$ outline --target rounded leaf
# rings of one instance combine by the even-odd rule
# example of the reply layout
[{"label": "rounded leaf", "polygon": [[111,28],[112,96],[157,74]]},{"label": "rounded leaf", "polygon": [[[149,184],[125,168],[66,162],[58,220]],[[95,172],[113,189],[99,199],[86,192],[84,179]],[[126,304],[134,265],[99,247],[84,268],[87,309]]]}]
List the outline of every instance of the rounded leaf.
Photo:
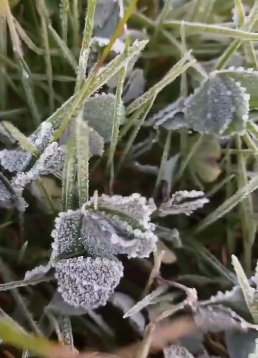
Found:
[{"label": "rounded leaf", "polygon": [[56,276],[58,284],[58,290],[61,294],[65,302],[75,307],[81,307],[87,310],[97,309],[100,306],[104,306],[116,287],[118,285],[123,274],[123,266],[121,262],[104,258],[98,258],[94,259],[89,257],[85,259],[82,257],[68,259],[59,261],[56,266]]}]

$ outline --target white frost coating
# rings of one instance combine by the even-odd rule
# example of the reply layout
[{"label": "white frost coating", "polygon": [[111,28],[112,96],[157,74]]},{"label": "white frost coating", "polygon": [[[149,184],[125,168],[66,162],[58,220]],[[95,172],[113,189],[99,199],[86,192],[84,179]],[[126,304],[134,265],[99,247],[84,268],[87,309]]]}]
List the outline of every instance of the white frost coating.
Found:
[{"label": "white frost coating", "polygon": [[[85,204],[83,209],[85,213],[85,221],[87,218],[87,224],[84,225],[86,233],[82,234],[82,238],[88,237],[84,241],[86,245],[93,246],[92,236],[96,242],[101,242],[101,248],[105,243],[107,252],[117,254],[122,253],[128,255],[129,258],[136,257],[149,257],[150,253],[156,250],[156,243],[159,239],[153,232],[156,226],[150,222],[150,216],[157,209],[153,199],[148,200],[137,193],[127,197],[119,196],[121,195],[108,196],[104,194],[98,198],[98,205],[99,214],[88,208],[93,206],[95,201],[95,197],[90,198],[89,202]],[[91,234],[88,233],[91,226]],[[102,235],[97,233],[102,231]]]},{"label": "white frost coating", "polygon": [[203,191],[198,191],[192,190],[194,191],[179,191],[173,194],[170,200],[160,206],[159,211],[160,211],[159,215],[162,216],[181,214],[182,213],[188,216],[192,214],[196,210],[203,207],[207,203],[209,202],[209,199],[205,197]]},{"label": "white frost coating", "polygon": [[[116,195],[110,196],[103,194],[98,198],[98,206],[102,206],[118,212],[117,215],[119,215],[119,211],[131,217],[135,220],[147,230],[154,228],[150,222],[150,216],[157,208],[152,197],[148,200],[144,197],[137,193],[135,193],[129,196],[125,197],[120,195]],[[85,208],[89,205],[94,205],[94,197],[91,197],[88,203],[86,203]]]},{"label": "white frost coating", "polygon": [[61,212],[55,220],[55,227],[51,234],[51,235],[54,240],[52,246],[51,261],[52,261],[68,248],[78,238],[80,223],[82,216],[81,211],[77,210],[75,211],[69,210],[66,212]]},{"label": "white frost coating", "polygon": [[48,264],[44,265],[40,265],[31,270],[26,272],[24,278],[24,280],[27,280],[35,278],[39,278],[43,277],[49,272],[52,267],[51,263],[49,262]]},{"label": "white frost coating", "polygon": [[[124,52],[125,48],[125,43],[123,42],[119,39],[117,39],[113,45],[112,48],[113,51],[120,54]],[[91,41],[92,41],[92,44],[96,43],[98,46],[103,47],[108,45],[110,41],[111,40],[107,38],[97,37],[93,37]]]},{"label": "white frost coating", "polygon": [[95,309],[100,306],[104,306],[123,276],[123,266],[121,262],[104,258],[83,258],[82,256],[77,258],[72,258],[59,261],[56,265],[56,276],[58,284],[58,290],[61,294],[65,302],[75,307],[81,307],[87,310]]},{"label": "white frost coating", "polygon": [[164,357],[165,358],[194,358],[194,357],[185,347],[178,345],[172,345],[163,349]]},{"label": "white frost coating", "polygon": [[[16,149],[9,150],[5,149],[0,152],[0,157],[1,165],[7,170],[11,172],[21,172],[27,167],[30,162],[32,158],[32,153],[27,152],[20,148]],[[41,125],[40,130],[38,134],[33,134],[27,138],[31,141],[31,142],[40,152],[44,150],[53,139],[54,137],[54,132],[53,128],[51,124],[47,122],[43,122]]]},{"label": "white frost coating", "polygon": [[49,144],[44,151],[34,166],[31,171],[35,172],[39,176],[47,175],[51,174],[55,174],[56,172],[60,172],[63,168],[64,163],[65,159],[65,145],[59,146],[57,142],[52,142],[54,143]]}]

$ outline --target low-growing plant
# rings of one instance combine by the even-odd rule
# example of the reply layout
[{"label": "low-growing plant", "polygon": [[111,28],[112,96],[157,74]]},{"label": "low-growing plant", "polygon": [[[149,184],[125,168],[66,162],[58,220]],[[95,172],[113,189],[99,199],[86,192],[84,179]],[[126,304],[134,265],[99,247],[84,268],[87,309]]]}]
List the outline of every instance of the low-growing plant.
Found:
[{"label": "low-growing plant", "polygon": [[[23,350],[23,357],[37,356],[86,357],[77,341],[82,331],[93,341],[81,347],[115,353],[122,357],[126,355],[117,336],[125,338],[129,330],[142,341],[132,349],[137,357],[144,358],[162,349],[165,358],[229,356],[255,358],[258,354],[258,271],[255,242],[256,235],[257,147],[258,67],[256,57],[258,2],[235,0],[227,4],[218,0],[148,1],[105,0],[15,1],[2,0],[0,6],[0,137],[3,146],[0,155],[0,207],[3,213],[0,243],[0,271],[5,282],[0,285],[0,292],[11,290],[15,303],[15,310],[8,314],[0,307],[0,336],[4,342]],[[17,280],[12,272],[13,243],[5,241],[10,227],[19,237],[18,251],[14,256],[25,272],[23,279]],[[33,211],[50,229],[41,242],[36,232],[29,236],[26,224],[33,221]],[[156,75],[159,59],[165,63],[162,75]],[[34,243],[44,254],[36,255]],[[187,322],[187,327],[180,331],[180,322]],[[58,338],[60,345],[55,345],[49,338]],[[24,107],[18,109],[15,103],[17,99]],[[182,332],[173,336],[171,328]],[[138,182],[144,177],[144,189]],[[118,332],[121,324],[125,332]]]}]

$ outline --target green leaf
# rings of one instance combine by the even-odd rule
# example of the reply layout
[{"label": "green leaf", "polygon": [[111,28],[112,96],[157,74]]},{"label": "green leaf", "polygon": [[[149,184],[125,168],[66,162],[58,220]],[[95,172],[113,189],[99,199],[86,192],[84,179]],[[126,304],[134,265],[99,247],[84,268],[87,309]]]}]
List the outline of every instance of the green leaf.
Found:
[{"label": "green leaf", "polygon": [[[112,94],[104,94],[100,95],[96,95],[88,99],[84,105],[83,114],[83,119],[88,122],[89,126],[93,128],[97,133],[101,135],[105,142],[110,142],[112,134],[113,126],[115,111],[116,97]],[[121,103],[120,108],[121,119],[120,124],[124,124],[125,120],[125,116],[124,112],[125,112],[123,103]]]}]

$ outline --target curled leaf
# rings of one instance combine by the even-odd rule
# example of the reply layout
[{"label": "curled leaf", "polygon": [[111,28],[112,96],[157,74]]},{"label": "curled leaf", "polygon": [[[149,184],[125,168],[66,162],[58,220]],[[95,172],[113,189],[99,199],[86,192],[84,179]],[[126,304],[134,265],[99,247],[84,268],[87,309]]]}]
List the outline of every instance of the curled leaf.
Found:
[{"label": "curled leaf", "polygon": [[179,191],[173,194],[170,200],[164,203],[162,203],[159,209],[159,216],[163,216],[180,214],[184,214],[188,216],[192,214],[196,210],[203,207],[203,206],[210,201],[207,199],[202,191],[196,191],[194,190],[189,192],[187,191]]}]

